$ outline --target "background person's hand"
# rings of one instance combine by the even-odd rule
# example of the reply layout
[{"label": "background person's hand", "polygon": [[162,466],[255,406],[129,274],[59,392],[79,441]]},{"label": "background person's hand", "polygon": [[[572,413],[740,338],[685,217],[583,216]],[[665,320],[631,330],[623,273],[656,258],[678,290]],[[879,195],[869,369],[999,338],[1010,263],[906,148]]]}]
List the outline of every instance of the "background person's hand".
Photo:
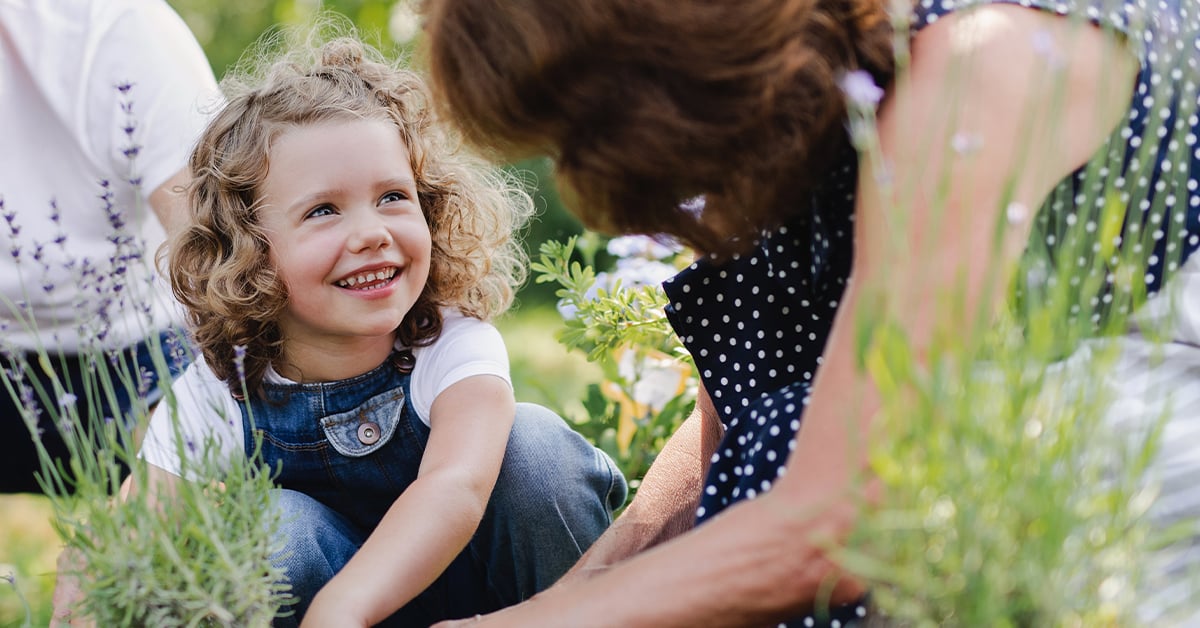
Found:
[{"label": "background person's hand", "polygon": [[69,626],[73,628],[78,627],[93,628],[96,623],[89,618],[78,616],[78,607],[84,596],[79,582],[85,566],[85,560],[78,550],[66,547],[58,556],[56,581],[52,601],[53,609],[50,627],[56,628]]}]

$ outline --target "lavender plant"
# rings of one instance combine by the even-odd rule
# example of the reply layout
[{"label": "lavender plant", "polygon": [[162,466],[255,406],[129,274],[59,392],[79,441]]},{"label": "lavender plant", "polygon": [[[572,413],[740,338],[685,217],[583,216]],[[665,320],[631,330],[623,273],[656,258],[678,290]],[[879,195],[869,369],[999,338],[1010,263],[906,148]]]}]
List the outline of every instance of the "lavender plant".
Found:
[{"label": "lavender plant", "polygon": [[[82,596],[72,614],[83,615],[100,626],[267,626],[286,597],[279,570],[271,564],[271,536],[278,526],[278,514],[270,508],[271,474],[250,461],[236,460],[219,482],[182,482],[174,495],[154,500],[146,466],[136,458],[141,426],[146,425],[153,403],[148,396],[156,379],[166,393],[161,402],[174,412],[175,402],[168,383],[191,356],[186,340],[179,333],[160,333],[151,323],[160,292],[151,288],[158,279],[146,243],[129,230],[129,216],[146,208],[121,206],[114,191],[120,186],[141,187],[135,164],[140,150],[131,84],[119,85],[128,172],[119,180],[98,181],[99,210],[107,216],[109,252],[104,259],[74,255],[56,203],[50,202],[50,218],[57,234],[51,242],[30,241],[21,235],[19,208],[0,206],[9,237],[9,253],[19,266],[25,298],[2,301],[12,325],[38,340],[33,353],[2,346],[5,366],[2,379],[6,391],[17,401],[42,463],[38,479],[54,511],[53,527],[65,546],[58,576],[60,585],[77,585]],[[88,297],[74,303],[73,309],[84,373],[78,383],[66,376],[68,358],[56,336],[42,337],[30,294],[34,289],[51,297],[64,280],[78,286]],[[118,315],[135,311],[153,364],[141,364],[126,350],[111,348]],[[193,470],[197,477],[213,477],[212,470],[228,465],[207,442],[178,442],[199,460]],[[56,461],[42,442],[50,429],[61,436],[69,456]],[[123,491],[125,475],[141,490]],[[119,407],[128,399],[124,414],[106,409]]]},{"label": "lavender plant", "polygon": [[[997,269],[988,281],[1014,276],[1005,304],[985,303],[978,312],[964,312],[965,294],[949,293],[938,328],[956,329],[955,321],[968,320],[968,335],[938,337],[918,350],[885,309],[858,317],[859,363],[879,389],[883,404],[869,444],[871,474],[884,485],[881,502],[869,505],[841,561],[873,585],[873,601],[890,623],[907,626],[1077,626],[1138,624],[1145,621],[1146,577],[1156,551],[1171,541],[1171,533],[1151,528],[1147,515],[1158,486],[1147,473],[1158,450],[1164,416],[1139,430],[1125,430],[1114,420],[1113,393],[1121,384],[1110,379],[1122,347],[1114,339],[1128,331],[1132,313],[1146,301],[1145,273],[1157,240],[1176,241],[1180,232],[1145,234],[1137,198],[1118,188],[1124,142],[1118,138],[1107,163],[1092,163],[1075,184],[1060,185],[1047,202],[1051,208],[1075,207],[1073,211],[1034,212],[1011,201],[996,228],[995,243],[1034,220],[1025,255],[1015,269]],[[893,215],[904,217],[912,200],[890,177],[873,124],[878,95],[858,76],[844,80],[855,144],[886,197],[899,204]],[[979,139],[958,133],[932,139],[967,160]],[[1046,72],[1062,72],[1063,61],[1047,48]],[[889,255],[922,255],[894,241]],[[1158,608],[1164,618],[1184,609]],[[1018,167],[1037,168],[1034,155]],[[1187,590],[1198,591],[1197,582],[1181,583]]]}]

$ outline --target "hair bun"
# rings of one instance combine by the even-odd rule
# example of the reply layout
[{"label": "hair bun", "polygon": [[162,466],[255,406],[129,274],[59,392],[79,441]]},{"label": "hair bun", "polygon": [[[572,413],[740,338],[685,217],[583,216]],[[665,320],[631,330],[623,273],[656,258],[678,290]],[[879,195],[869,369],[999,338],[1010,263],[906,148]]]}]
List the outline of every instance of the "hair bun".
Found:
[{"label": "hair bun", "polygon": [[348,39],[339,39],[330,42],[322,48],[321,65],[332,67],[343,67],[353,69],[359,68],[364,60],[364,49],[358,42]]}]

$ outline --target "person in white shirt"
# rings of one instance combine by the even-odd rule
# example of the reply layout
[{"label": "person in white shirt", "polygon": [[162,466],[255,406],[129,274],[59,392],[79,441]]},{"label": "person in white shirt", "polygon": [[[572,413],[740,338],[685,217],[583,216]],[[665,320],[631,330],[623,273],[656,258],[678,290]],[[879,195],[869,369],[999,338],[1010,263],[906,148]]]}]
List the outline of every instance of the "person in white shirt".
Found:
[{"label": "person in white shirt", "polygon": [[[0,394],[0,492],[41,492],[34,475],[40,464],[30,428],[55,460],[68,455],[53,422],[61,402],[84,403],[84,378],[101,381],[91,361],[97,359],[113,381],[123,369],[147,374],[133,392],[116,384],[117,403],[80,410],[80,415],[98,421],[105,417],[128,417],[134,407],[152,404],[160,395],[152,352],[174,353],[166,362],[174,375],[186,365],[187,355],[172,331],[182,320],[165,281],[154,272],[153,254],[182,214],[186,157],[220,97],[216,81],[202,49],[182,19],[163,0],[0,0],[0,199],[0,249],[0,350],[12,394]],[[48,357],[56,378],[72,395],[46,401],[34,393],[36,377],[43,389],[55,390],[39,362],[39,352]],[[119,355],[121,366],[106,357]]]}]

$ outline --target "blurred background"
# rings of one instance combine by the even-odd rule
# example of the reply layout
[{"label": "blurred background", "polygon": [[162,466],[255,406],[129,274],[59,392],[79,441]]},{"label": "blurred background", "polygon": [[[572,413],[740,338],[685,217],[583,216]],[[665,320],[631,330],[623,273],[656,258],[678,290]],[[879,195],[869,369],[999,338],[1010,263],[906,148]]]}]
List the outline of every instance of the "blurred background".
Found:
[{"label": "blurred background", "polygon": [[[218,80],[236,64],[242,53],[264,33],[276,27],[302,23],[319,11],[332,11],[343,14],[356,24],[362,37],[389,56],[405,59],[411,64],[421,65],[414,57],[420,23],[409,0],[167,0],[187,23],[203,47]],[[602,379],[598,366],[588,363],[580,353],[569,353],[554,337],[563,324],[555,307],[554,284],[537,284],[530,280],[523,288],[512,311],[497,322],[509,347],[517,399],[545,404],[581,427],[591,419],[584,404],[589,385]],[[54,564],[60,545],[50,524],[51,509],[43,497],[28,495],[0,495],[0,628],[25,625],[40,626],[48,625]],[[546,240],[564,240],[582,231],[580,223],[563,208],[552,184],[548,161],[537,159],[505,166],[515,170],[527,185],[538,211],[524,236],[526,249],[535,260],[539,245]]]}]

